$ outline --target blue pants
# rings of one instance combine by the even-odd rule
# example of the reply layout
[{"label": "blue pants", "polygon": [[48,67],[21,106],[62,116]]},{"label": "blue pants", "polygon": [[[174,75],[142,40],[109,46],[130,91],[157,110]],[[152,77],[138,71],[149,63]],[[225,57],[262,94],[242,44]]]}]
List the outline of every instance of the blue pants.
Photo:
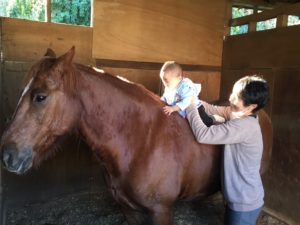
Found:
[{"label": "blue pants", "polygon": [[252,211],[247,211],[243,212],[239,211],[235,211],[226,206],[225,215],[225,219],[224,217],[225,223],[225,225],[255,225],[258,217],[259,216],[262,209],[262,207],[259,208]]}]

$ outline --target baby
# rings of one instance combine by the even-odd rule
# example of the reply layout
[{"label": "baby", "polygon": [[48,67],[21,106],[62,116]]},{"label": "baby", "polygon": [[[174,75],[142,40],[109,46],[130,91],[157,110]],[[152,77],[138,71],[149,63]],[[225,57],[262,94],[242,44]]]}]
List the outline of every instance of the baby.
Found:
[{"label": "baby", "polygon": [[197,107],[199,114],[202,120],[208,127],[212,125],[217,120],[212,116],[206,114],[205,110],[198,96],[201,90],[201,84],[197,84],[193,83],[190,79],[183,77],[182,70],[181,66],[177,63],[173,61],[166,61],[162,67],[160,73],[160,77],[165,88],[161,99],[168,104],[163,109],[166,115],[170,115],[174,112],[178,112],[185,119],[186,115],[185,109],[191,104],[192,100]]}]

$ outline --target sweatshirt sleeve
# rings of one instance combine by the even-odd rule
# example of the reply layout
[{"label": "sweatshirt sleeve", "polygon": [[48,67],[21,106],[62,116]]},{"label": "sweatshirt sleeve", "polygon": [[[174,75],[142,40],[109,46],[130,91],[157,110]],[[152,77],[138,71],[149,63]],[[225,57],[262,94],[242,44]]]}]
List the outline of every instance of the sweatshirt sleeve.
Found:
[{"label": "sweatshirt sleeve", "polygon": [[209,127],[206,126],[201,119],[198,113],[198,111],[195,105],[191,104],[186,110],[187,114],[187,118],[196,139],[199,143],[210,144],[232,144],[239,143],[244,141],[246,137],[245,133],[245,129],[240,119],[236,119],[228,121],[228,122],[217,125],[213,125]]},{"label": "sweatshirt sleeve", "polygon": [[204,101],[202,101],[203,107],[204,105],[205,110],[208,114],[213,115],[215,114],[221,116],[227,120],[231,120],[230,119],[231,110],[229,106],[218,106],[210,104]]}]

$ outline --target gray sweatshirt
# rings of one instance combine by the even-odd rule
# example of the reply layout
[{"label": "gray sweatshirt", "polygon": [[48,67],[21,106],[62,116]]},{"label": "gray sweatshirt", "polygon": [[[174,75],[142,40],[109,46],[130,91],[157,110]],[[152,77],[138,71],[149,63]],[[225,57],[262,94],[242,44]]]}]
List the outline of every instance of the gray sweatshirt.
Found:
[{"label": "gray sweatshirt", "polygon": [[214,106],[207,103],[203,102],[205,109],[208,114],[216,114],[222,116],[228,121],[223,124],[215,125],[208,127],[202,122],[197,109],[194,105],[190,105],[186,110],[189,123],[198,142],[209,144],[224,144],[224,155],[222,177],[223,193],[228,205],[232,210],[239,211],[251,211],[263,206],[264,191],[260,174],[259,172],[263,148],[262,133],[257,119],[250,116],[243,118],[234,119],[230,120],[231,114],[230,107],[226,107]]}]

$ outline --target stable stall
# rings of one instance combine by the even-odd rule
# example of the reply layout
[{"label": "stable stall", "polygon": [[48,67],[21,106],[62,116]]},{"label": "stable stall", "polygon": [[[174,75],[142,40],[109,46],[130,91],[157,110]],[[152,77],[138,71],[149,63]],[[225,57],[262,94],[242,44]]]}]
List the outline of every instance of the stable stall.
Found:
[{"label": "stable stall", "polygon": [[[164,61],[174,60],[182,65],[185,76],[202,85],[200,98],[209,102],[228,98],[233,84],[238,78],[248,74],[259,74],[267,80],[270,86],[270,102],[266,110],[273,123],[273,150],[269,170],[263,176],[266,197],[264,211],[260,224],[288,224],[293,225],[300,224],[299,212],[300,208],[299,132],[300,126],[299,89],[300,82],[299,59],[299,50],[300,25],[288,26],[288,15],[300,16],[300,2],[284,0],[272,1],[255,0],[233,1],[220,0],[206,1],[180,1],[176,0],[154,1],[139,0],[135,1],[119,0],[114,1],[92,0],[91,27],[54,23],[51,18],[51,0],[47,0],[46,21],[41,22],[5,17],[0,17],[0,42],[1,58],[0,81],[0,129],[2,133],[9,122],[14,111],[24,84],[24,79],[33,64],[42,58],[48,48],[53,49],[59,57],[75,45],[75,62],[100,68],[114,75],[119,75],[133,82],[141,84],[157,95],[162,95],[162,86],[159,76],[160,69]],[[0,187],[0,220],[2,225],[33,224],[39,225],[46,224],[120,224],[125,221],[119,207],[114,201],[105,184],[102,167],[89,148],[78,135],[70,135],[61,140],[59,151],[52,157],[43,162],[40,167],[22,175],[13,174],[1,168]],[[220,193],[198,202],[179,202],[175,207],[175,224],[222,224],[223,212],[223,201]],[[256,23],[277,17],[277,26],[272,30],[257,31]],[[251,9],[254,14],[232,20],[232,7]],[[242,34],[233,35],[232,27],[248,25],[247,31]]]}]

